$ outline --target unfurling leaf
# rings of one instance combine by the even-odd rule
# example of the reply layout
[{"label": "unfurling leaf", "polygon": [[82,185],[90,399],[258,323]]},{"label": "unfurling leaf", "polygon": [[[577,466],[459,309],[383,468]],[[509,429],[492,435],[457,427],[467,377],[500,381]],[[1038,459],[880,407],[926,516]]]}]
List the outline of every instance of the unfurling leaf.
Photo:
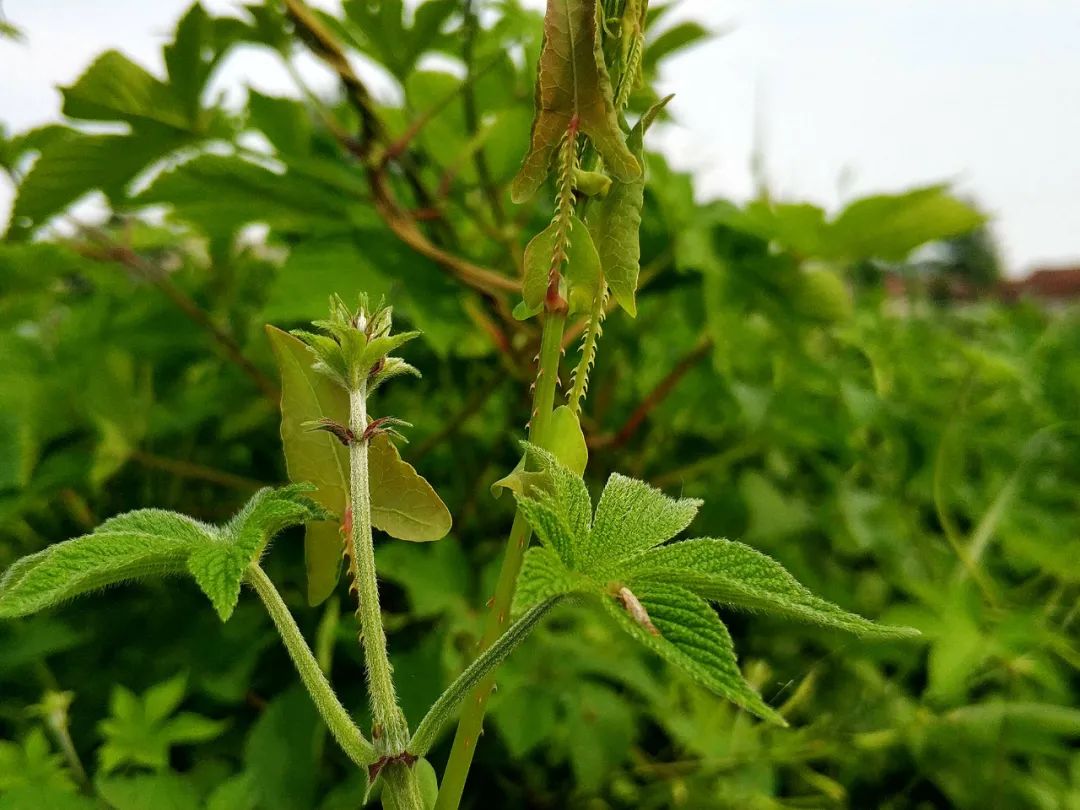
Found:
[{"label": "unfurling leaf", "polygon": [[[568,287],[567,296],[571,313],[586,310],[590,307],[602,277],[600,258],[589,230],[576,215],[571,218],[571,230],[566,255],[564,278]],[[557,242],[560,234],[558,223],[553,222],[530,241],[525,250],[524,261],[525,272],[522,287],[523,300],[528,318],[536,314],[543,307]]]},{"label": "unfurling leaf", "polygon": [[544,40],[539,62],[536,89],[536,109],[529,150],[512,187],[512,197],[516,203],[524,202],[536,191],[548,175],[553,153],[576,118],[581,132],[587,135],[603,159],[608,171],[616,178],[627,181],[641,174],[640,164],[627,148],[620,130],[613,100],[613,91],[600,48],[598,0],[549,0],[544,23]]},{"label": "unfurling leaf", "polygon": [[[604,199],[595,204],[590,213],[588,223],[599,256],[605,279],[615,299],[624,310],[632,316],[636,316],[636,295],[639,274],[641,213],[644,200],[645,178],[643,174],[628,181],[615,181]],[[627,141],[628,147],[644,167],[644,135],[650,125],[673,97],[669,95],[647,111],[632,130]]]},{"label": "unfurling leaf", "polygon": [[445,504],[427,481],[417,473],[412,465],[402,460],[396,447],[386,434],[378,434],[371,439],[369,445],[369,464],[371,484],[371,520],[375,527],[398,539],[417,542],[435,541],[444,537],[451,528],[452,518]]}]

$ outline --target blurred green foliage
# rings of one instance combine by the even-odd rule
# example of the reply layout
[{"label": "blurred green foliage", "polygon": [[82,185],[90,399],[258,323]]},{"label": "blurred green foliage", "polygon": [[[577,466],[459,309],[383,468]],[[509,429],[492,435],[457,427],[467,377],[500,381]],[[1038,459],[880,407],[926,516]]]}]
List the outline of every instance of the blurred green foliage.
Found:
[{"label": "blurred green foliage", "polygon": [[[467,792],[471,806],[761,808],[798,806],[1080,808],[1080,564],[1080,363],[1080,311],[985,303],[942,309],[888,298],[865,278],[929,242],[970,233],[983,218],[938,186],[858,201],[832,219],[813,205],[696,203],[691,178],[649,153],[637,318],[609,317],[585,413],[594,493],[614,469],[706,503],[694,534],[740,539],[774,556],[814,591],[854,612],[923,630],[924,644],[868,645],[817,629],[750,615],[726,615],[748,677],[793,728],[767,728],[668,669],[598,616],[561,608],[505,665]],[[399,2],[345,1],[340,16],[318,15],[326,31],[384,69],[400,91],[391,102],[368,101],[378,129],[363,123],[356,98],[272,97],[252,91],[242,109],[226,108],[207,91],[216,67],[238,47],[269,49],[291,63],[304,48],[275,2],[216,19],[195,5],[178,24],[161,77],[110,51],[64,91],[64,123],[0,137],[0,161],[18,192],[0,253],[0,567],[123,511],[154,505],[221,522],[263,484],[284,481],[273,361],[263,325],[293,326],[321,315],[329,293],[387,295],[401,320],[425,333],[406,353],[424,379],[387,390],[385,410],[416,423],[405,457],[439,488],[456,519],[452,537],[431,547],[387,542],[378,548],[388,630],[403,705],[413,723],[472,655],[512,511],[511,498],[492,499],[488,486],[515,465],[538,338],[534,325],[512,320],[507,292],[468,281],[459,259],[515,280],[525,242],[546,225],[551,198],[513,207],[507,189],[527,145],[541,20],[512,0],[480,8],[433,0],[408,13]],[[223,626],[189,583],[150,582],[0,628],[0,808],[338,809],[357,806],[358,780],[322,728],[263,612],[247,597]],[[323,607],[307,608],[301,533],[282,535],[267,562],[351,709],[364,705],[362,665],[343,586]],[[660,6],[643,67],[653,79],[663,59],[707,34],[689,23],[666,28]],[[395,206],[389,212],[357,158],[355,132],[367,132]],[[93,227],[64,213],[91,191],[105,198],[108,219]],[[657,100],[645,84],[630,105],[639,113]]]}]

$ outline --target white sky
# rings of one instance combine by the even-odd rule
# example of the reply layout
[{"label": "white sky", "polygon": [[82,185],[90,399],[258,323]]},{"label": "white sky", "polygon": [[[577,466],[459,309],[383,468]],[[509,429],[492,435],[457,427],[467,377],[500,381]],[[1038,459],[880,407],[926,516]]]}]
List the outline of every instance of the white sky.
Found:
[{"label": "white sky", "polygon": [[[1022,272],[1037,263],[1080,259],[1080,2],[1073,0],[682,0],[673,15],[733,31],[668,62],[660,90],[678,93],[672,108],[678,123],[659,134],[658,143],[676,165],[697,172],[700,196],[744,199],[754,190],[750,167],[755,137],[763,144],[769,182],[777,197],[815,201],[832,209],[854,196],[950,179],[991,214],[1011,272]],[[189,0],[3,0],[4,12],[29,35],[24,45],[0,41],[0,121],[17,130],[55,120],[61,102],[55,86],[72,82],[99,51],[116,46],[141,63],[160,69],[160,46]],[[271,92],[287,92],[292,85],[272,59],[246,51],[230,60],[218,85],[235,90],[247,83]],[[318,86],[329,88],[332,81],[313,63],[302,71]],[[6,220],[11,190],[0,186],[0,221]],[[214,12],[235,8],[231,0],[203,0]]]}]

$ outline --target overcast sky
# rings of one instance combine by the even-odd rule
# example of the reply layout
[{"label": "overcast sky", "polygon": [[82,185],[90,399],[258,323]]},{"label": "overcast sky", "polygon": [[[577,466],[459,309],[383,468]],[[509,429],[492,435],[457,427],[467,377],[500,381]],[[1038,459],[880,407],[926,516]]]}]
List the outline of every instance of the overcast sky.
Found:
[{"label": "overcast sky", "polygon": [[[762,144],[769,182],[777,197],[813,201],[833,209],[854,196],[946,180],[990,212],[1011,272],[1023,272],[1035,264],[1080,259],[1080,1],[1071,0],[682,0],[675,13],[730,32],[669,62],[660,90],[678,93],[672,109],[679,124],[659,134],[659,144],[677,165],[697,172],[701,198],[721,196],[743,199],[752,193],[751,156],[756,139]],[[0,39],[0,121],[17,130],[56,119],[60,100],[55,86],[70,83],[100,51],[113,46],[158,71],[161,45],[188,0],[3,0],[4,11],[29,37],[21,46]],[[246,51],[230,61],[218,84],[235,89],[247,83],[271,92],[286,92],[291,85],[273,60]],[[305,64],[304,71],[318,87],[332,83],[316,64]],[[204,0],[204,6],[220,12],[236,7],[230,0]],[[6,220],[11,190],[0,187],[0,221]]]}]

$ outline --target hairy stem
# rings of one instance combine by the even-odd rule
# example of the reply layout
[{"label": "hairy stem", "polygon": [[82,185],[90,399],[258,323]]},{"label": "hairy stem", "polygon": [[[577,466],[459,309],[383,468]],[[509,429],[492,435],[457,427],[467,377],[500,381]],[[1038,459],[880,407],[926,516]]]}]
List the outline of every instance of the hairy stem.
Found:
[{"label": "hairy stem", "polygon": [[603,331],[602,326],[606,313],[608,294],[606,283],[602,281],[593,302],[588,324],[582,343],[580,360],[573,372],[571,389],[567,398],[568,406],[576,415],[580,415],[582,400],[587,392],[589,374],[595,361],[599,339]]},{"label": "hairy stem", "polygon": [[248,567],[246,579],[261,599],[273,621],[303,682],[323,720],[336,741],[349,758],[357,765],[364,768],[379,757],[372,744],[362,734],[338,699],[307,644],[287,607],[272,582],[256,563]]},{"label": "hairy stem", "polygon": [[382,772],[384,783],[384,794],[388,792],[392,795],[391,803],[387,803],[385,794],[383,802],[384,810],[424,810],[424,804],[414,766],[404,763],[391,763]]},{"label": "hairy stem", "polygon": [[[495,682],[493,672],[481,680],[466,699],[436,803],[436,810],[456,810],[460,802],[478,738],[481,732],[487,703]],[[566,318],[564,310],[545,313],[538,373],[533,401],[533,411],[528,433],[530,442],[545,446],[547,430],[553,408],[562,350],[561,343]],[[531,530],[523,514],[518,509],[513,521],[491,608],[480,644],[480,652],[487,650],[506,630],[516,582],[531,535]]]},{"label": "hairy stem", "polygon": [[[375,565],[372,531],[367,439],[358,439],[350,443],[350,498],[352,529],[348,550],[350,572],[357,601],[356,615],[360,626],[360,638],[365,660],[373,722],[373,736],[381,754],[396,754],[403,751],[408,739],[408,730],[404,715],[398,705],[382,620]],[[350,428],[356,437],[363,436],[368,424],[365,381],[359,388],[350,391]]]}]

